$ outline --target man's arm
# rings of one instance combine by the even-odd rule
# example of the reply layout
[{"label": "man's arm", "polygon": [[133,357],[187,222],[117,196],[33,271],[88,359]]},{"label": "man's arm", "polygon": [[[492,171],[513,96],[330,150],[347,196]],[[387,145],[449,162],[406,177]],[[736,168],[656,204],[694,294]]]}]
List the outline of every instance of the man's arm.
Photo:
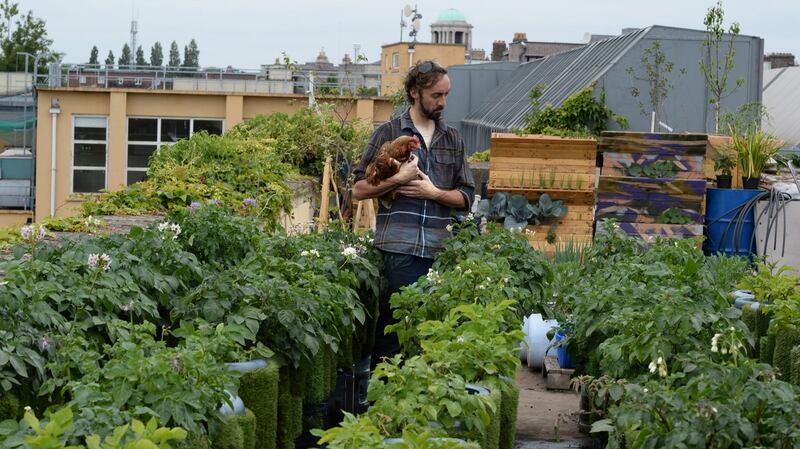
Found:
[{"label": "man's arm", "polygon": [[411,181],[404,185],[397,188],[396,191],[404,196],[412,198],[432,200],[451,208],[461,209],[466,208],[465,197],[459,189],[447,190],[440,189],[433,184],[428,176],[420,171],[420,179]]},{"label": "man's arm", "polygon": [[382,195],[419,177],[421,173],[417,165],[418,159],[412,155],[412,158],[401,166],[397,174],[387,179],[382,181],[377,185],[371,185],[366,180],[362,179],[356,182],[353,186],[353,195],[354,199],[359,200],[368,199],[382,196]]}]

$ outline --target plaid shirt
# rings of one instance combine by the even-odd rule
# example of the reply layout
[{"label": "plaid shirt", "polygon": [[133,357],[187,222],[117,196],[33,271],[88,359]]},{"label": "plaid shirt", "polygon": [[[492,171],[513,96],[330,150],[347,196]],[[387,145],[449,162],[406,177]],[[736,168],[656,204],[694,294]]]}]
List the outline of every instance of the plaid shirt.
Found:
[{"label": "plaid shirt", "polygon": [[[354,172],[356,181],[364,180],[366,168],[375,157],[383,144],[402,135],[417,135],[422,146],[415,154],[419,158],[418,166],[431,180],[436,187],[445,190],[457,190],[463,195],[466,206],[465,211],[470,210],[474,197],[474,180],[465,157],[464,144],[457,130],[449,126],[442,120],[437,121],[431,141],[431,148],[428,149],[423,138],[412,122],[409,109],[400,118],[392,120],[380,126],[372,135],[366,146],[359,165]],[[450,232],[446,230],[446,226],[451,223],[454,209],[431,200],[421,200],[401,196],[394,200],[389,210],[380,204],[376,224],[375,246],[384,251],[430,258],[443,248],[443,240],[450,236]]]}]

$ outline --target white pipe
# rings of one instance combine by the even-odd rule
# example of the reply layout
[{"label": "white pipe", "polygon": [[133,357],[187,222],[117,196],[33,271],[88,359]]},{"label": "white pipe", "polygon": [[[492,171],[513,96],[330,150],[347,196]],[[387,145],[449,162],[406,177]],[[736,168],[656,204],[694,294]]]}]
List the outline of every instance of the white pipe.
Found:
[{"label": "white pipe", "polygon": [[51,166],[50,189],[50,216],[54,217],[55,215],[56,178],[57,154],[56,148],[57,140],[57,119],[60,112],[60,108],[50,108],[52,128],[51,131]]},{"label": "white pipe", "polygon": [[657,112],[653,111],[651,117],[651,131],[649,132],[654,133],[655,131],[656,117],[656,113]]}]

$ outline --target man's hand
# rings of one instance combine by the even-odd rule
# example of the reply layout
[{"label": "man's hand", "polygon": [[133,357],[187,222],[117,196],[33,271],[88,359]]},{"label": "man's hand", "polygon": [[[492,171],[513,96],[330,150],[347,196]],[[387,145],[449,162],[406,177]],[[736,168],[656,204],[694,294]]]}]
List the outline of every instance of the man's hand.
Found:
[{"label": "man's hand", "polygon": [[421,173],[418,167],[418,158],[412,153],[408,161],[402,164],[398,172],[390,178],[390,181],[397,185],[401,186],[406,184],[410,181],[418,179]]},{"label": "man's hand", "polygon": [[434,200],[438,201],[445,192],[435,186],[427,175],[417,169],[419,179],[412,180],[394,190],[404,196],[412,198]]}]

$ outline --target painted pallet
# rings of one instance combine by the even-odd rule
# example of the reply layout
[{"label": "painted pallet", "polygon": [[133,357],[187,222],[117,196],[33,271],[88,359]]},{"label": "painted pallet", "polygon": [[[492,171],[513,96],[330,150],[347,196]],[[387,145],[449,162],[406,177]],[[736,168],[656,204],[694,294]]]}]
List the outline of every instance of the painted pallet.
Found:
[{"label": "painted pallet", "polygon": [[705,179],[704,168],[704,157],[700,156],[688,155],[661,156],[657,154],[635,153],[621,153],[609,152],[603,154],[603,164],[601,176],[627,177],[632,176],[630,172],[630,167],[634,166],[645,167],[650,166],[661,161],[667,161],[674,167],[675,177],[679,179]]},{"label": "painted pallet", "polygon": [[640,211],[638,215],[649,216],[660,213],[671,207],[692,210],[702,214],[702,204],[705,193],[706,184],[705,180],[641,178],[618,177],[620,178],[602,177],[599,183],[597,217],[601,218],[602,211],[615,210],[622,207]]},{"label": "painted pallet", "polygon": [[598,151],[602,153],[610,152],[621,153],[638,153],[657,154],[663,156],[690,155],[705,156],[707,148],[707,134],[689,133],[682,134],[672,133],[645,133],[610,131],[603,131],[598,143]]},{"label": "painted pallet", "polygon": [[703,226],[698,224],[684,225],[656,224],[642,223],[619,223],[619,226],[627,235],[649,241],[656,237],[669,238],[693,238],[703,236]]}]

